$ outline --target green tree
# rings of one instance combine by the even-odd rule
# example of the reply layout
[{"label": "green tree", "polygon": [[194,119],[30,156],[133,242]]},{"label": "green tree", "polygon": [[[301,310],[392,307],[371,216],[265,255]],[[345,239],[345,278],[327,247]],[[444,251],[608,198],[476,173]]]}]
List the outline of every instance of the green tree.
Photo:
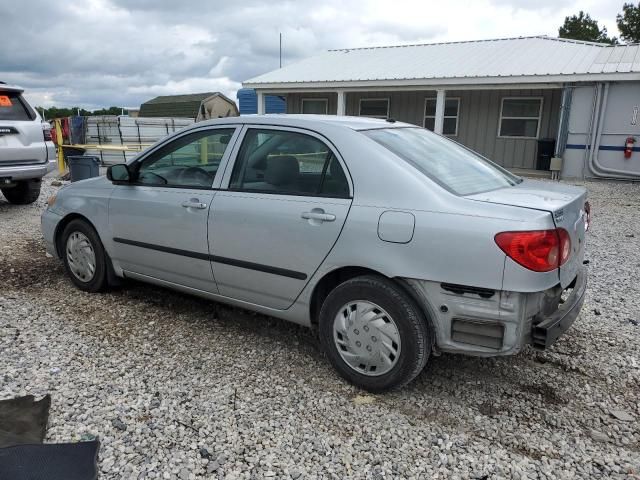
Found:
[{"label": "green tree", "polygon": [[617,40],[615,37],[611,38],[608,37],[606,27],[600,28],[597,21],[591,18],[589,14],[581,11],[577,15],[569,16],[565,18],[564,24],[559,29],[559,37],[563,38],[603,43],[616,44]]},{"label": "green tree", "polygon": [[121,115],[123,111],[123,107],[112,106],[110,107],[97,110],[95,110],[91,113],[94,115]]},{"label": "green tree", "polygon": [[631,43],[636,43],[640,42],[640,3],[636,6],[632,3],[624,3],[622,13],[618,14],[616,18],[618,28],[621,34],[621,38],[625,41]]}]

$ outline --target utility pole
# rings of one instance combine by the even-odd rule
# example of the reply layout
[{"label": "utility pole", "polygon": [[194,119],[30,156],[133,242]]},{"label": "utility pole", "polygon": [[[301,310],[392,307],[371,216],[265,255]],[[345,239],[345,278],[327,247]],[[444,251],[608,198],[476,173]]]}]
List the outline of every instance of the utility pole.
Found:
[{"label": "utility pole", "polygon": [[280,31],[279,36],[279,68],[282,68],[282,34]]}]

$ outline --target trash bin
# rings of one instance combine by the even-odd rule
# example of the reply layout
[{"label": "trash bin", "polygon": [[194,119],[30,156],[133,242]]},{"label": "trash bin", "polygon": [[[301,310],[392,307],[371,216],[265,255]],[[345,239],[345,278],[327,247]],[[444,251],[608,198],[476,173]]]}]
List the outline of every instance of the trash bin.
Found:
[{"label": "trash bin", "polygon": [[548,171],[550,168],[550,163],[551,159],[554,155],[555,147],[555,139],[549,138],[546,138],[538,140],[537,145],[537,156],[536,169]]},{"label": "trash bin", "polygon": [[72,156],[81,156],[85,154],[86,150],[87,149],[76,147],[72,147],[64,145],[63,145],[62,149],[64,158],[66,162],[69,157]]},{"label": "trash bin", "polygon": [[98,157],[94,156],[71,156],[67,157],[71,179],[71,182],[82,180],[99,176],[99,169],[100,161]]}]

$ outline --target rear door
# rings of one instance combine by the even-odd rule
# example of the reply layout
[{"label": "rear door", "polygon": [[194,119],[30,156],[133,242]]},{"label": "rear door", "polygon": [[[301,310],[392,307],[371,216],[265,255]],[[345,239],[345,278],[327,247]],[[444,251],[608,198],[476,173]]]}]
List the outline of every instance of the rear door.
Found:
[{"label": "rear door", "polygon": [[25,164],[45,163],[47,159],[47,150],[44,140],[42,124],[38,117],[24,99],[19,91],[7,90],[0,89],[0,166],[13,166]]},{"label": "rear door", "polygon": [[346,170],[338,154],[324,137],[305,130],[261,126],[247,128],[237,150],[235,163],[226,170],[222,189],[215,196],[209,222],[209,246],[220,295],[276,309],[286,309],[292,304],[337,241],[350,208],[352,187]]}]

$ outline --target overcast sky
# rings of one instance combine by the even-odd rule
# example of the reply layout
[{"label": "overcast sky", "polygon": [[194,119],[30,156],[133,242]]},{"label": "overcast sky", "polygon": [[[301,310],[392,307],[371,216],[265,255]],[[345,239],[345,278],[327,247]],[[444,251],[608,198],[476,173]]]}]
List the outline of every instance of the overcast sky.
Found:
[{"label": "overcast sky", "polygon": [[610,34],[618,35],[614,20],[624,1],[594,0],[476,0],[449,2],[442,0],[299,0],[285,1],[225,0],[0,0],[0,80],[24,86],[30,103],[40,106],[79,106],[92,109],[111,105],[133,107],[157,95],[214,91],[221,91],[233,98],[242,81],[278,67],[278,33],[283,32],[283,61],[285,65],[327,49],[383,45],[481,39],[544,34],[555,36],[565,16],[585,10],[607,27]]}]

